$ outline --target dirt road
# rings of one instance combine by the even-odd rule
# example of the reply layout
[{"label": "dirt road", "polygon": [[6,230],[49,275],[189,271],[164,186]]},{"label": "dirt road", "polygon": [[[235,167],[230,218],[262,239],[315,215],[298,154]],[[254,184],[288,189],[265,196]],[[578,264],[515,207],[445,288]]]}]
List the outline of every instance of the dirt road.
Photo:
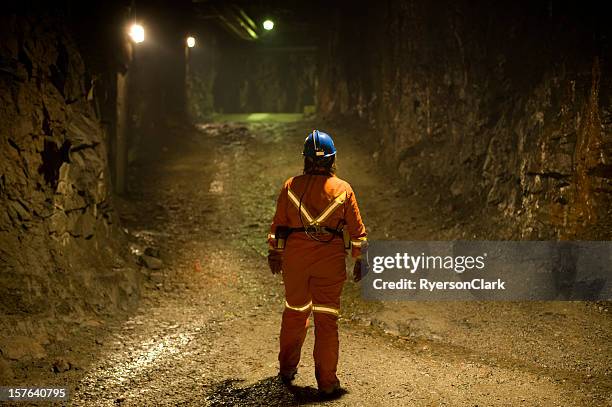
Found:
[{"label": "dirt road", "polygon": [[[146,246],[157,248],[164,263],[161,270],[147,271],[147,285],[140,309],[127,320],[109,324],[98,330],[93,347],[73,346],[84,359],[81,373],[71,376],[76,386],[70,405],[96,406],[167,405],[259,405],[282,406],[318,404],[312,357],[313,332],[309,332],[295,388],[287,389],[276,379],[278,334],[284,293],[280,279],[269,274],[265,259],[265,234],[274,209],[276,195],[284,179],[301,171],[300,146],[313,123],[260,121],[244,124],[218,123],[200,127],[197,132],[171,133],[166,140],[149,144],[153,154],[133,168],[132,198],[120,203],[123,221],[133,236],[135,252]],[[612,405],[610,360],[612,324],[606,310],[580,303],[556,304],[488,304],[484,303],[406,304],[363,303],[355,283],[348,283],[344,295],[343,315],[340,321],[341,359],[338,374],[347,392],[341,398],[323,403],[332,406],[477,406],[573,406]],[[404,191],[374,167],[371,150],[355,144],[348,132],[332,128],[339,151],[339,175],[352,182],[373,238],[429,239],[459,237],[459,228],[448,223],[408,191]]]}]

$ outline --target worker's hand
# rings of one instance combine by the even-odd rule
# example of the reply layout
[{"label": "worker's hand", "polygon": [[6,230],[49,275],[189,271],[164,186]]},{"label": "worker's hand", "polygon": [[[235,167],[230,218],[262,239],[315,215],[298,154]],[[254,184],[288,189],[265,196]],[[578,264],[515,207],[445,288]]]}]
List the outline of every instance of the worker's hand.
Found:
[{"label": "worker's hand", "polygon": [[356,259],[355,262],[353,270],[353,278],[354,282],[359,282],[362,278],[362,260],[360,259]]},{"label": "worker's hand", "polygon": [[282,252],[277,250],[269,250],[269,253],[267,258],[269,267],[272,273],[273,274],[277,274],[281,272],[282,266]]}]

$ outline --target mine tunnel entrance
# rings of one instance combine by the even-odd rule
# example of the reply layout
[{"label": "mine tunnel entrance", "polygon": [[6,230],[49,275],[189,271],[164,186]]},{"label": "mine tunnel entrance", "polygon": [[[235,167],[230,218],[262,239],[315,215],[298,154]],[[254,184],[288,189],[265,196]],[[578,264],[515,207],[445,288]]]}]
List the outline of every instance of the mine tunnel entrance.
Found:
[{"label": "mine tunnel entrance", "polygon": [[[12,1],[0,15],[0,402],[35,384],[58,390],[53,400],[74,405],[208,405],[212,406],[377,405],[609,405],[612,341],[610,256],[612,231],[612,97],[610,26],[604,6],[551,0],[510,2],[422,1],[120,0],[82,2],[72,0],[35,5]],[[503,283],[467,267],[486,263],[500,252],[500,269],[521,284],[504,292]],[[445,264],[450,257],[450,276],[440,287],[428,280],[447,270],[426,270],[425,264]],[[410,298],[411,273],[424,288]],[[382,247],[392,252],[370,258],[368,250]],[[426,250],[441,250],[449,256],[427,256]]]}]

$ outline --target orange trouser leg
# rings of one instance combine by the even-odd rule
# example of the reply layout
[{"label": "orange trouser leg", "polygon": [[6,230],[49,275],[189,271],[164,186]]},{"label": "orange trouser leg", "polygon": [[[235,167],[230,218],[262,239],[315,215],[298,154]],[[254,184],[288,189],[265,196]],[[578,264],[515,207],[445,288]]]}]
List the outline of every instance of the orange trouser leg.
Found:
[{"label": "orange trouser leg", "polygon": [[311,297],[308,288],[308,276],[304,271],[304,265],[300,257],[286,254],[283,260],[283,280],[285,289],[286,307],[283,313],[281,327],[279,361],[281,374],[290,374],[296,369],[300,360],[301,349],[307,332],[308,321],[311,311]]},{"label": "orange trouser leg", "polygon": [[315,343],[313,355],[315,360],[315,373],[319,389],[326,390],[340,383],[336,374],[339,356],[339,345],[337,320],[340,306],[340,298],[344,282],[346,278],[344,256],[335,256],[328,259],[326,263],[313,271],[309,284],[312,297],[315,328]]},{"label": "orange trouser leg", "polygon": [[337,317],[332,315],[314,312],[315,328],[315,342],[313,355],[315,360],[315,374],[319,389],[328,389],[339,383],[336,373],[339,356],[339,343],[338,336]]},{"label": "orange trouser leg", "polygon": [[296,311],[285,307],[282,318],[282,322],[280,336],[280,344],[279,361],[281,374],[289,374],[296,370],[300,360],[302,346],[306,335],[308,324],[308,320],[310,313],[310,308],[306,311]]}]

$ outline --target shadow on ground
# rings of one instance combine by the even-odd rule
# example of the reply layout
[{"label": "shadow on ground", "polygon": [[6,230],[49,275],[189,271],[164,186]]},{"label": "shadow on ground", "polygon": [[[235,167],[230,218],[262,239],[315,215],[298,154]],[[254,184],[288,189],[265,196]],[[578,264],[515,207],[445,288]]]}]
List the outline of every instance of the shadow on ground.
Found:
[{"label": "shadow on ground", "polygon": [[239,385],[244,381],[240,380],[228,379],[212,386],[207,398],[209,405],[214,407],[225,406],[275,406],[279,407],[298,406],[307,403],[312,403],[323,402],[342,397],[347,392],[343,390],[331,397],[322,397],[315,388],[289,385],[285,385],[278,376],[263,379],[253,384],[243,387]]}]

